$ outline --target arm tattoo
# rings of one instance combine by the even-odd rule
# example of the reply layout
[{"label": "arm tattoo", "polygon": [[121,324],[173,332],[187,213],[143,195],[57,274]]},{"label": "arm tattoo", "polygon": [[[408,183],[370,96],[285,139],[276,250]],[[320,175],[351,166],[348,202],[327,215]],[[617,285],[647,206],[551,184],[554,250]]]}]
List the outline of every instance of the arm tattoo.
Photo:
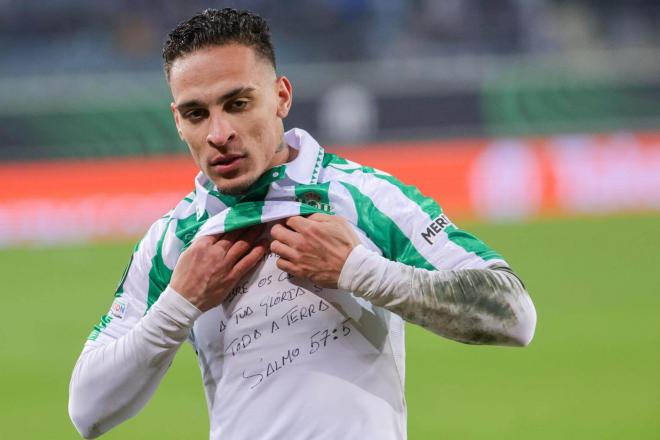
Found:
[{"label": "arm tattoo", "polygon": [[352,291],[376,305],[390,310],[409,322],[417,324],[440,335],[462,342],[472,344],[527,345],[533,334],[536,318],[535,310],[523,284],[507,266],[493,266],[483,269],[470,269],[446,271],[429,271],[390,261],[363,248],[349,256],[338,285]]}]

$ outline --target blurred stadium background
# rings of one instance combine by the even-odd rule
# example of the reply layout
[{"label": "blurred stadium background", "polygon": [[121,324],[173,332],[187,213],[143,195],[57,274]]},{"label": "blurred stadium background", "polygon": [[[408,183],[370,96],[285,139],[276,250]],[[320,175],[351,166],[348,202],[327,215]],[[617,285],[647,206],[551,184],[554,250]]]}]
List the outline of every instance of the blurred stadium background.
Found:
[{"label": "blurred stadium background", "polygon": [[[0,325],[0,439],[77,439],[65,410],[70,372],[87,334],[107,308],[135,240],[191,188],[194,167],[171,122],[169,92],[161,71],[160,49],[166,34],[176,23],[207,7],[235,6],[255,10],[271,20],[280,69],[294,84],[294,106],[286,126],[305,128],[331,150],[389,172],[436,198],[451,218],[502,252],[525,280],[538,308],[539,320],[535,342],[525,350],[465,346],[440,339],[418,328],[408,327],[407,395],[410,439],[469,438],[660,438],[660,282],[660,2],[649,0],[612,1],[580,0],[433,0],[197,1],[116,0],[112,2],[0,0],[0,266],[5,314]],[[108,434],[106,438],[207,438],[207,416],[194,353],[184,346],[151,404],[136,418]]]}]

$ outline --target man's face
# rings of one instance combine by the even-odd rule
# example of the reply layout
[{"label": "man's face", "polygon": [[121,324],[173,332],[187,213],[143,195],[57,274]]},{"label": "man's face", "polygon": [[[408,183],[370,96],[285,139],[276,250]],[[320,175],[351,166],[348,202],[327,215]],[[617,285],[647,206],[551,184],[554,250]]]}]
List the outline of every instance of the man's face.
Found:
[{"label": "man's face", "polygon": [[277,77],[273,68],[267,61],[259,57],[252,48],[237,43],[200,49],[175,60],[171,67],[169,82],[174,101],[171,105],[177,129],[182,140],[186,142],[198,166],[217,186],[221,191],[230,194],[239,194],[245,191],[267,170],[287,161],[289,152],[283,140],[283,119],[288,113],[291,103],[291,86],[286,77]]}]

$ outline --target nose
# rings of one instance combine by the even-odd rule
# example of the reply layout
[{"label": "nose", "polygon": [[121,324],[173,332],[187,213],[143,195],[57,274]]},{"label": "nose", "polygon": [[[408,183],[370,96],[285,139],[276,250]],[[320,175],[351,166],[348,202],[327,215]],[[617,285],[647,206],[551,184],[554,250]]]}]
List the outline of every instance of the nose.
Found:
[{"label": "nose", "polygon": [[207,143],[216,148],[223,147],[233,139],[236,137],[236,133],[226,115],[220,114],[212,114],[210,116],[209,130],[207,136]]}]

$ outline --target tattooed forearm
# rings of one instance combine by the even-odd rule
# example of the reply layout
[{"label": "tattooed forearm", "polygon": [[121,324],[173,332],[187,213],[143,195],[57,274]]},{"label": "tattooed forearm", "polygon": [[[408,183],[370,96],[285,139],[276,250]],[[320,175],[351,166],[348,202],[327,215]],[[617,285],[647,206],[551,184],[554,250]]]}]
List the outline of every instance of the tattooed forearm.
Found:
[{"label": "tattooed forearm", "polygon": [[399,313],[404,318],[442,335],[467,343],[509,345],[526,345],[527,337],[519,333],[520,320],[526,319],[527,310],[531,303],[525,290],[518,279],[509,272],[489,269],[472,269],[456,271],[434,272],[415,269],[411,299]]},{"label": "tattooed forearm", "polygon": [[374,253],[361,249],[347,261],[346,273],[342,272],[341,286],[349,289],[375,304],[396,313],[406,320],[424,327],[438,334],[461,342],[474,344],[527,345],[533,336],[536,318],[533,304],[520,280],[507,267],[495,267],[487,269],[471,269],[451,271],[431,271],[415,268],[387,260]]}]

